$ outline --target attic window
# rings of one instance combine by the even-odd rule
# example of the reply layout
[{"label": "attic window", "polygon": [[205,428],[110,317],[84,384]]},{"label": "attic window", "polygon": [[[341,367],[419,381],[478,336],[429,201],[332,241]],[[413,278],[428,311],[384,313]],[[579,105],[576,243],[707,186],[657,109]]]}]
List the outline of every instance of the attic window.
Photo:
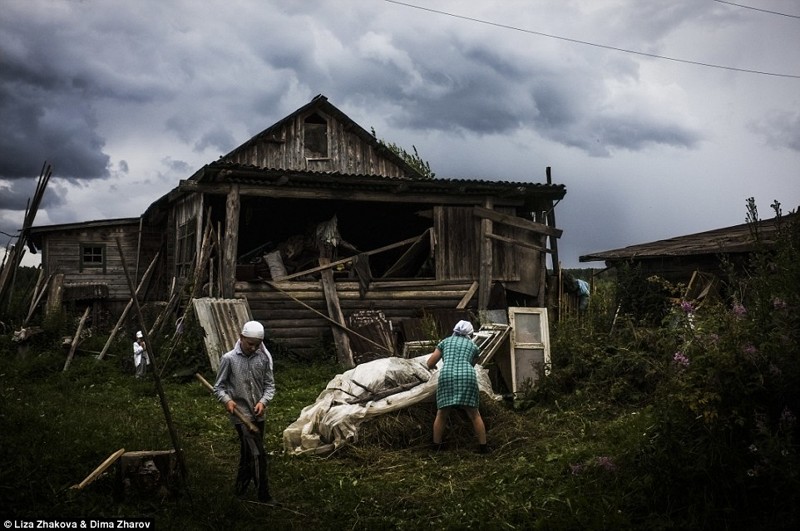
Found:
[{"label": "attic window", "polygon": [[304,119],[304,156],[308,159],[312,159],[329,158],[327,126],[328,126],[327,120],[317,113],[313,113]]}]

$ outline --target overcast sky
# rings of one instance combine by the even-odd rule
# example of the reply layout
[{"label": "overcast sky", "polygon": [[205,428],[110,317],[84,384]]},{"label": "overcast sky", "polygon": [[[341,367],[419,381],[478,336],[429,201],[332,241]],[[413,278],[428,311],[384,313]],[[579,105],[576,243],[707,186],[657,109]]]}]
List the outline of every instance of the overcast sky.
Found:
[{"label": "overcast sky", "polygon": [[45,159],[55,171],[34,224],[39,225],[139,216],[148,205],[199,169],[321,94],[366,129],[375,128],[378,137],[419,152],[439,177],[535,182],[545,182],[545,168],[551,165],[554,183],[566,185],[567,195],[556,208],[556,222],[564,231],[558,250],[564,267],[602,267],[602,263],[578,264],[581,255],[745,222],[747,197],[755,197],[762,218],[773,217],[769,204],[778,200],[786,213],[800,205],[800,4],[795,0],[742,0],[736,4],[711,0],[410,0],[406,3],[379,0],[137,0],[3,0],[0,18],[0,232],[16,234]]}]

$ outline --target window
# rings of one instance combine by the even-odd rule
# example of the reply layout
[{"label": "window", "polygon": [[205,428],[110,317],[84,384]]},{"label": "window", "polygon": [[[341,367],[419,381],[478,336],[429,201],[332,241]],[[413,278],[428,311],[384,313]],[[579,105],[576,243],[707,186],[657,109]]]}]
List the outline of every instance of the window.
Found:
[{"label": "window", "polygon": [[179,226],[176,245],[176,276],[179,278],[188,278],[192,273],[191,269],[193,260],[196,253],[196,236],[197,218],[191,218],[185,223]]},{"label": "window", "polygon": [[80,270],[101,268],[104,273],[106,264],[105,257],[105,245],[93,243],[91,244],[81,244],[80,251]]},{"label": "window", "polygon": [[305,118],[304,123],[304,156],[309,159],[329,158],[327,120],[318,114],[314,113]]}]

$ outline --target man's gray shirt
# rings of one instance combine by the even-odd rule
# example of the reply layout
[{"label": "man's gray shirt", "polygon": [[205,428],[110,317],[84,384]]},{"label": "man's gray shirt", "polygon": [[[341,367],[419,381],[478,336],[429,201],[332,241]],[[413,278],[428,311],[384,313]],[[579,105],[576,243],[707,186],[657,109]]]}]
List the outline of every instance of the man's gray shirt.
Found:
[{"label": "man's gray shirt", "polygon": [[[249,357],[242,351],[240,341],[236,343],[233,349],[221,358],[214,390],[215,394],[220,402],[224,404],[233,399],[242,413],[252,421],[264,421],[263,416],[255,416],[254,411],[256,403],[262,402],[266,407],[274,397],[275,391],[272,356],[263,344]],[[231,420],[235,423],[242,423],[236,416],[231,415]]]}]

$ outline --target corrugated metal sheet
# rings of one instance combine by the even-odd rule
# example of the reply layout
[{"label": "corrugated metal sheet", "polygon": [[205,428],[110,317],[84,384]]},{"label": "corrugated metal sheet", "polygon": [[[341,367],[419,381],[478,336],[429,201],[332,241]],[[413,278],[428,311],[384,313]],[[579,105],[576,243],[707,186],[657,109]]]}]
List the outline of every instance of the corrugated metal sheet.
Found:
[{"label": "corrugated metal sheet", "polygon": [[205,333],[204,344],[212,368],[216,373],[222,355],[232,349],[239,337],[242,325],[253,318],[246,299],[224,299],[208,297],[193,299],[193,308],[200,324]]}]

